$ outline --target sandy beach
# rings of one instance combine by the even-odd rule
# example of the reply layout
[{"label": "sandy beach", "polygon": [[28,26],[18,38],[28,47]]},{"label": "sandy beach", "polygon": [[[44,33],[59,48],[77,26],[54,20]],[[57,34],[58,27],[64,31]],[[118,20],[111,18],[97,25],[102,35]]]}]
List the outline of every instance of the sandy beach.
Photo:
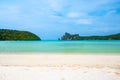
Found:
[{"label": "sandy beach", "polygon": [[118,54],[56,54],[58,53],[54,54],[27,54],[29,53],[23,54],[6,54],[2,53],[4,54],[0,54],[0,80],[120,80],[120,55]]}]

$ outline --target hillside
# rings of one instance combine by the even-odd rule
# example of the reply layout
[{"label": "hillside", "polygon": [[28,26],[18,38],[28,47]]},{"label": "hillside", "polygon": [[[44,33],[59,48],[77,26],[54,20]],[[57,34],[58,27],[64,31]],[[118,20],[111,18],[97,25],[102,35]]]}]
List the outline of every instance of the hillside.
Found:
[{"label": "hillside", "polygon": [[33,33],[26,31],[13,30],[7,29],[0,29],[0,39],[1,41],[8,40],[41,40],[38,36]]},{"label": "hillside", "polygon": [[116,34],[109,35],[103,36],[79,36],[79,34],[71,34],[66,32],[60,39],[61,40],[120,40],[120,33]]}]

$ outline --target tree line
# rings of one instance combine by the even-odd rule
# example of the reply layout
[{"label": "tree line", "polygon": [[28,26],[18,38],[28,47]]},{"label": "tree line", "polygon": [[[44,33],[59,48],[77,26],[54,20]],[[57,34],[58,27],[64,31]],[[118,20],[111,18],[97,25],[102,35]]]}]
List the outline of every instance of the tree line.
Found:
[{"label": "tree line", "polygon": [[[8,29],[0,29],[0,41],[1,41],[5,40],[3,41],[8,40],[40,40],[42,39],[35,34],[31,32],[27,31],[12,30]],[[116,34],[109,35],[103,36],[81,36],[78,34],[71,34],[67,32],[60,38],[58,39],[61,40],[120,40],[120,33]]]},{"label": "tree line", "polygon": [[37,35],[28,31],[22,31],[16,30],[4,29],[0,29],[0,40],[41,40]]},{"label": "tree line", "polygon": [[71,34],[66,32],[61,38],[58,39],[61,40],[120,40],[120,33],[111,35],[103,36],[81,36],[78,34]]}]

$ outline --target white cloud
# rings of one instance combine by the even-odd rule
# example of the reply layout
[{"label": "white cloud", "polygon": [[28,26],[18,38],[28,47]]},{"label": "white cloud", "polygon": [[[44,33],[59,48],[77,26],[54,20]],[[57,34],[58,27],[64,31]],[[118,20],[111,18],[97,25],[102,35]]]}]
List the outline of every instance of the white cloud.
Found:
[{"label": "white cloud", "polygon": [[67,14],[67,17],[72,18],[78,18],[79,17],[79,13],[75,12],[71,12]]},{"label": "white cloud", "polygon": [[60,21],[63,23],[70,24],[68,23],[73,24],[75,24],[80,25],[80,24],[84,25],[88,25],[92,24],[92,20],[90,19],[64,19]]},{"label": "white cloud", "polygon": [[88,19],[80,19],[75,22],[78,24],[92,24],[92,21]]},{"label": "white cloud", "polygon": [[52,10],[57,11],[61,11],[64,5],[64,1],[62,0],[47,0],[49,6]]}]

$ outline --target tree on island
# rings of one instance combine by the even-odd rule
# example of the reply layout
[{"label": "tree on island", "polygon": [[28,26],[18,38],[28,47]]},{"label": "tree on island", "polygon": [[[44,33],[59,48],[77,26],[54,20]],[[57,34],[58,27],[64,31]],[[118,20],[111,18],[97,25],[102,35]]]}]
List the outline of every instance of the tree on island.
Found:
[{"label": "tree on island", "polygon": [[4,29],[0,29],[0,40],[41,40],[38,36],[33,33],[32,33],[28,31],[22,31],[16,30]]},{"label": "tree on island", "polygon": [[58,39],[61,40],[120,40],[120,33],[111,35],[103,36],[79,36],[79,34],[71,34],[66,32],[61,38]]}]

